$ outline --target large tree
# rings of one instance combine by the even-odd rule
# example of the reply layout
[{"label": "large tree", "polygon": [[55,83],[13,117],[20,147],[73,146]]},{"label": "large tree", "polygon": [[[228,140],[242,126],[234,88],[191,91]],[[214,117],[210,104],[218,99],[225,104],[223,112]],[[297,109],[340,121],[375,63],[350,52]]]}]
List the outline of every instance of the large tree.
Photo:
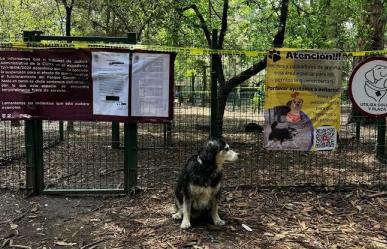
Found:
[{"label": "large tree", "polygon": [[[266,57],[261,59],[250,67],[244,70],[237,75],[230,78],[226,78],[222,61],[222,57],[219,53],[214,56],[214,64],[216,69],[218,81],[218,94],[217,127],[218,134],[216,136],[222,136],[224,114],[227,101],[229,95],[233,89],[263,70],[266,68]],[[278,13],[277,31],[272,40],[272,47],[282,47],[284,41],[286,25],[288,14],[289,0],[282,0],[279,4],[278,9],[279,15]],[[224,49],[225,38],[228,30],[229,0],[223,0],[221,15],[216,14],[215,17],[210,16],[210,18],[219,18],[218,31],[219,29],[218,40],[216,41],[216,49]],[[213,42],[209,22],[201,12],[196,4],[192,4],[179,9],[177,10],[184,15],[185,12],[190,10],[194,12],[198,21],[197,27],[199,27],[202,31],[209,47],[210,47]],[[212,28],[214,28],[214,22],[212,22]],[[211,1],[209,1],[211,9]]]}]

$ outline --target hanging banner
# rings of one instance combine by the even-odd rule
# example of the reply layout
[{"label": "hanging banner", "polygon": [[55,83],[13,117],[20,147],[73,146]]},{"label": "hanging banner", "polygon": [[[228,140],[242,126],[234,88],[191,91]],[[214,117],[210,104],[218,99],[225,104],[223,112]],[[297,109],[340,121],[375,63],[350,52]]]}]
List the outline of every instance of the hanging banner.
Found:
[{"label": "hanging banner", "polygon": [[[173,65],[175,54],[171,53],[133,52],[126,49],[97,49],[93,50],[87,49],[58,48],[54,49],[40,49],[21,51],[0,51],[0,120],[36,119],[53,120],[113,121],[126,122],[169,122],[173,115],[173,99],[169,93],[173,91]],[[163,93],[162,99],[157,99],[157,106],[163,106],[163,113],[158,109],[144,115],[139,118],[137,101],[130,101],[130,93],[137,93],[139,85],[147,90],[140,93],[142,99],[150,99],[155,98],[155,94]],[[132,72],[132,59],[134,53],[137,61],[133,65],[144,64],[140,81],[137,79],[138,71]],[[163,57],[159,62],[150,63],[147,57]],[[147,89],[147,78],[152,80],[152,89]],[[157,75],[148,69],[154,70],[158,70]],[[136,80],[132,83],[132,73]],[[162,66],[157,66],[160,62]]]},{"label": "hanging banner", "polygon": [[363,61],[356,66],[351,75],[349,83],[349,94],[352,102],[355,107],[366,116],[375,117],[387,117],[387,57],[372,57]]},{"label": "hanging banner", "polygon": [[265,116],[264,139],[265,147],[269,150],[295,150],[299,151],[322,150],[334,150],[337,145],[337,136],[340,125],[340,105],[342,74],[342,53],[335,51],[283,49],[277,49],[269,52],[267,59],[265,98]]}]

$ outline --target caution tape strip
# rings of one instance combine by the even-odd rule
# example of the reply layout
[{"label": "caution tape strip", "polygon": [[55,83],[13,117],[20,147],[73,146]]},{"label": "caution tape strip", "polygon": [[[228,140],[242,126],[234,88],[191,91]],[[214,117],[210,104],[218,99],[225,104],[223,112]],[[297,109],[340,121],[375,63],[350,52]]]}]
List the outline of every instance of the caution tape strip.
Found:
[{"label": "caution tape strip", "polygon": [[[123,49],[151,51],[164,52],[174,52],[193,55],[206,55],[210,54],[233,55],[243,55],[247,57],[257,57],[266,56],[267,51],[242,50],[222,49],[221,50],[205,48],[180,47],[162,46],[151,45],[129,44],[116,44],[108,43],[110,44],[97,43],[75,42],[71,43],[65,42],[26,42],[18,41],[16,42],[0,42],[0,48],[28,49],[41,48],[65,48],[88,49],[104,48],[117,49]],[[372,51],[362,51],[342,52],[343,56],[352,57],[360,57],[378,55],[387,55],[387,50],[374,50]]]}]

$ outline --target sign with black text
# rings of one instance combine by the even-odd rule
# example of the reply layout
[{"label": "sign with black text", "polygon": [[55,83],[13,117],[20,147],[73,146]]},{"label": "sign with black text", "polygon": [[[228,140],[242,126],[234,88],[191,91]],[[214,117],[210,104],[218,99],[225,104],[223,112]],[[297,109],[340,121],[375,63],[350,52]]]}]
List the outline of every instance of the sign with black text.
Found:
[{"label": "sign with black text", "polygon": [[371,57],[360,63],[356,66],[351,75],[349,83],[349,93],[351,100],[355,107],[365,115],[373,117],[383,117],[387,116],[387,58],[383,57]]}]

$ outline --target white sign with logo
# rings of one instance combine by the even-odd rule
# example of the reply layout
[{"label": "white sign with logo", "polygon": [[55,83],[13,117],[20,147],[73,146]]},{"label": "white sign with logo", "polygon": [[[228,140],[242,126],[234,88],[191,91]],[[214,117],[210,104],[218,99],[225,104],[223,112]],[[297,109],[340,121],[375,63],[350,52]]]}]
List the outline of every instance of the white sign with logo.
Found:
[{"label": "white sign with logo", "polygon": [[351,74],[349,85],[349,92],[352,103],[365,115],[375,117],[382,117],[387,116],[387,58],[383,57],[372,57],[358,64]]}]

